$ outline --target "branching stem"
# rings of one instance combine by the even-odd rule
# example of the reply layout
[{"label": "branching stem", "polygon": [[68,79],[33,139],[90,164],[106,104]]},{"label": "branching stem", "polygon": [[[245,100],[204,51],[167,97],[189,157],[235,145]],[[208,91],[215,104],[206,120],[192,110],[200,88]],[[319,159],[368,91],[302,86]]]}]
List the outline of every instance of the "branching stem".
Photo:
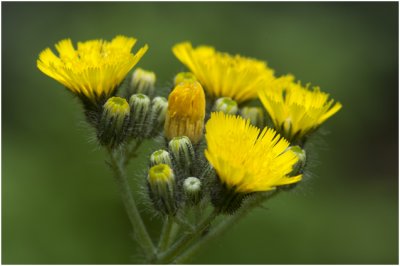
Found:
[{"label": "branching stem", "polygon": [[125,163],[124,158],[118,158],[116,152],[110,149],[108,150],[110,157],[110,166],[114,172],[114,176],[124,205],[130,221],[132,225],[133,231],[136,238],[137,242],[143,250],[148,260],[152,260],[156,255],[156,250],[144,224],[139,211],[138,211],[133,195],[132,197],[131,188],[128,181],[125,170]]},{"label": "branching stem", "polygon": [[260,206],[264,201],[273,197],[278,194],[280,190],[276,190],[271,193],[260,194],[255,198],[244,203],[244,205],[233,215],[225,219],[210,230],[207,234],[203,236],[195,242],[192,246],[187,249],[178,257],[174,261],[174,263],[183,263],[193,255],[199,248],[203,246],[209,241],[213,239],[224,232],[228,229],[234,224],[245,216],[251,210],[256,207]]},{"label": "branching stem", "polygon": [[211,222],[215,219],[218,214],[218,213],[215,209],[210,215],[199,224],[198,224],[193,232],[185,235],[181,238],[165,252],[159,254],[157,263],[158,262],[159,263],[165,264],[173,262],[177,256],[183,252],[186,248],[210,226]]},{"label": "branching stem", "polygon": [[162,252],[165,251],[171,241],[170,240],[171,236],[171,232],[173,227],[174,222],[174,218],[168,215],[169,216],[166,216],[163,224],[163,228],[161,233],[159,242],[158,247],[158,252]]}]

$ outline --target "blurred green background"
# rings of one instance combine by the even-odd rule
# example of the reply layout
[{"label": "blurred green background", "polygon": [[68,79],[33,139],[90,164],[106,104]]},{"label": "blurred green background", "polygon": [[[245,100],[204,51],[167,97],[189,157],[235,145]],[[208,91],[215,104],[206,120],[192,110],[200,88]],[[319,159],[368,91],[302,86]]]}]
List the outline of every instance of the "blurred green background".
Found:
[{"label": "blurred green background", "polygon": [[[40,72],[36,67],[37,56],[45,47],[51,47],[60,40],[69,36],[74,42],[97,38],[110,39],[119,33],[140,39],[138,45],[149,44],[150,49],[138,66],[156,71],[159,86],[167,86],[176,72],[186,69],[172,56],[171,47],[178,42],[190,39],[194,45],[207,44],[215,46],[219,50],[264,59],[280,75],[290,72],[303,81],[318,85],[342,103],[344,108],[323,126],[330,132],[319,149],[318,163],[312,170],[313,178],[296,189],[271,200],[264,209],[257,209],[222,236],[212,241],[192,259],[193,263],[323,264],[327,263],[398,264],[398,6],[397,2],[377,3],[291,3],[287,2],[229,3],[128,3],[32,3],[2,2],[2,264],[75,264],[130,263],[141,262],[131,238],[131,229],[109,170],[104,163],[105,154],[90,138],[90,132],[84,122],[80,105],[62,86]],[[142,178],[152,142],[141,150],[143,157],[130,169],[132,178]],[[159,223],[154,219],[146,219],[152,234],[157,236]]]}]

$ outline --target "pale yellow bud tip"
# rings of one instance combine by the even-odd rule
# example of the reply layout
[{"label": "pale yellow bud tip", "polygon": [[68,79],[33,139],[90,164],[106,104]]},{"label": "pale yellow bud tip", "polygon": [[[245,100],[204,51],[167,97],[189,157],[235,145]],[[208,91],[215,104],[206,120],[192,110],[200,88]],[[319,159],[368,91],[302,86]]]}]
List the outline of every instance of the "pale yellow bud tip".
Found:
[{"label": "pale yellow bud tip", "polygon": [[164,182],[168,183],[173,180],[174,180],[174,175],[172,170],[169,165],[165,164],[159,164],[150,168],[148,175],[148,180],[150,184],[160,183],[164,183]]},{"label": "pale yellow bud tip", "polygon": [[190,72],[181,72],[177,74],[174,79],[174,84],[175,86],[184,81],[197,81],[197,80],[194,74]]},{"label": "pale yellow bud tip", "polygon": [[130,107],[126,99],[118,97],[110,97],[104,105],[104,109],[112,115],[120,115],[124,116],[129,114],[130,110]]}]

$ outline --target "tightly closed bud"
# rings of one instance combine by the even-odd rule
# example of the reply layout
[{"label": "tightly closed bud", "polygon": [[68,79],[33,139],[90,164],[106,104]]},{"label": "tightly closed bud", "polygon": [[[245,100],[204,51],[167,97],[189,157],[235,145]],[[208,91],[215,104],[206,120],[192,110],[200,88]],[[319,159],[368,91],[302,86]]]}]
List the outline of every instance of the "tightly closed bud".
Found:
[{"label": "tightly closed bud", "polygon": [[150,159],[150,166],[153,166],[159,164],[166,164],[170,166],[172,166],[170,155],[167,151],[161,149],[152,153]]},{"label": "tightly closed bud", "polygon": [[166,114],[168,106],[168,102],[166,98],[158,96],[152,100],[151,113],[151,115],[149,121],[150,126],[149,127],[148,136],[151,137],[157,134],[164,125],[165,119]]},{"label": "tightly closed bud", "polygon": [[130,97],[129,104],[131,108],[131,127],[132,125],[131,132],[132,136],[137,137],[144,137],[144,135],[147,131],[149,126],[151,126],[146,121],[149,115],[150,111],[150,101],[149,97],[143,94],[135,94]]},{"label": "tightly closed bud", "polygon": [[184,81],[188,81],[186,80],[193,81],[197,81],[197,80],[194,74],[190,72],[181,72],[177,74],[174,79],[174,84],[175,86]]},{"label": "tightly closed bud", "polygon": [[215,101],[214,108],[213,106],[214,111],[220,111],[225,113],[226,114],[236,114],[238,111],[238,107],[237,102],[228,97],[221,97]]},{"label": "tightly closed bud", "polygon": [[205,111],[205,95],[202,86],[196,81],[187,81],[187,80],[178,84],[170,94],[168,100],[168,108],[165,121],[164,132],[167,139],[171,139],[180,136],[187,136],[191,141],[194,144],[198,143],[202,138],[203,134]]},{"label": "tightly closed bud", "polygon": [[129,92],[130,94],[129,95],[133,94],[137,94],[139,93],[147,95],[152,96],[154,92],[154,87],[156,80],[156,76],[154,72],[144,70],[140,68],[138,68],[133,72],[130,84]]},{"label": "tightly closed bud", "polygon": [[122,143],[126,139],[129,127],[129,123],[130,109],[129,105],[124,98],[116,97],[110,97],[107,101],[103,106],[102,114],[97,129],[97,136],[99,141],[101,145],[107,146],[111,148],[114,148]]},{"label": "tightly closed bud", "polygon": [[201,199],[202,190],[201,192],[202,185],[200,179],[199,179],[195,177],[189,177],[184,180],[183,185],[183,189],[187,200],[190,205],[195,205],[199,203]]},{"label": "tightly closed bud", "polygon": [[181,169],[185,171],[185,173],[188,173],[192,163],[194,159],[194,150],[191,142],[189,138],[185,136],[180,136],[182,137],[176,137],[172,139],[169,143],[169,149],[172,154],[174,159]]},{"label": "tightly closed bud", "polygon": [[173,215],[176,213],[177,207],[177,202],[175,198],[175,179],[173,171],[169,165],[165,164],[160,164],[150,167],[147,179],[148,186],[149,190],[149,194],[155,208],[164,214]]},{"label": "tightly closed bud", "polygon": [[251,123],[252,124],[260,128],[263,128],[264,126],[264,113],[261,107],[243,107],[240,111],[241,116],[246,119],[249,119]]},{"label": "tightly closed bud", "polygon": [[293,171],[288,175],[291,176],[295,176],[299,174],[302,174],[306,163],[306,152],[299,146],[292,146],[288,147],[288,149],[295,153],[298,158],[298,162],[293,166]]}]

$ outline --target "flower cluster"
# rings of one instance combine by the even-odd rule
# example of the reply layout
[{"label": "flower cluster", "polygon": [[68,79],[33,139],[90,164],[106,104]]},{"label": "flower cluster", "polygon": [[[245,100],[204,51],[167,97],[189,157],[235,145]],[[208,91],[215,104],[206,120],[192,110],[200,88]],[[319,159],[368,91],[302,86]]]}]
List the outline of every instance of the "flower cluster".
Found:
[{"label": "flower cluster", "polygon": [[[194,47],[188,42],[176,44],[172,49],[173,54],[191,71],[176,74],[168,99],[160,96],[155,73],[139,68],[134,70],[125,87],[121,84],[148,49],[147,44],[134,55],[131,51],[137,39],[117,35],[112,41],[94,40],[77,44],[76,50],[69,38],[56,44],[57,56],[48,48],[40,53],[37,66],[42,72],[62,84],[82,101],[87,120],[94,128],[99,144],[107,148],[111,156],[111,164],[118,178],[122,178],[122,170],[132,157],[136,156],[137,149],[144,139],[157,139],[161,147],[150,155],[147,176],[142,179],[146,185],[146,194],[155,211],[168,221],[172,216],[179,225],[192,223],[187,211],[194,210],[201,214],[209,206],[213,206],[216,214],[235,214],[241,207],[246,199],[271,191],[279,191],[301,181],[307,164],[306,142],[324,122],[343,107],[318,87],[304,86],[291,75],[276,77],[273,70],[264,61],[220,52],[209,46]],[[149,257],[153,257],[152,244],[143,233],[139,235],[146,244]],[[126,189],[122,189],[128,198],[127,209],[129,215],[135,208],[128,208],[134,199]],[[206,220],[198,226],[200,232],[205,231],[211,220]],[[187,244],[184,237],[175,244],[177,250]],[[160,255],[168,262],[167,257],[175,254],[173,250]],[[161,250],[169,243],[162,238],[159,246]],[[202,217],[194,214],[196,220],[193,224],[198,224]],[[137,230],[143,230],[143,223],[139,221]],[[132,215],[131,220],[136,221],[140,215]],[[254,105],[249,105],[249,100],[253,100]]]}]

